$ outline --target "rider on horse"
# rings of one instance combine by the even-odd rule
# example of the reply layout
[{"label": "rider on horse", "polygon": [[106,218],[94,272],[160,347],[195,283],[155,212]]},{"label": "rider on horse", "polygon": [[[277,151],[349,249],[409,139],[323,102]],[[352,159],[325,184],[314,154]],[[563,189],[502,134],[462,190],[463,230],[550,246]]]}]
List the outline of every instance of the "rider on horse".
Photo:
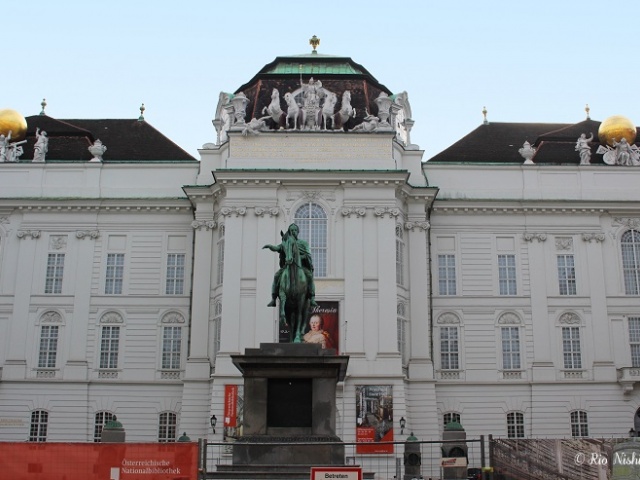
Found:
[{"label": "rider on horse", "polygon": [[[301,259],[301,263],[307,279],[308,286],[308,290],[307,294],[310,301],[310,306],[317,306],[315,299],[315,287],[313,279],[313,272],[314,268],[309,246],[307,242],[298,238],[299,228],[295,223],[292,223],[285,234],[283,234],[283,244],[289,235],[294,239],[297,244]],[[272,286],[272,299],[268,306],[275,307],[278,296],[281,276],[286,266],[286,254],[282,244],[276,245],[266,245],[263,247],[279,253],[279,264],[280,268],[275,274]]]}]

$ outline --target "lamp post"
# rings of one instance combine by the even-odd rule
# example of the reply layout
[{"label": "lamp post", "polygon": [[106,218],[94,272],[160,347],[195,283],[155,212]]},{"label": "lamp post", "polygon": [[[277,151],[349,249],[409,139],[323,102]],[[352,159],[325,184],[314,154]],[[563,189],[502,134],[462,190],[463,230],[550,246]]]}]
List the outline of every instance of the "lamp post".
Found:
[{"label": "lamp post", "polygon": [[406,426],[406,421],[404,417],[401,417],[399,421],[401,432],[400,431],[401,435],[402,435]]},{"label": "lamp post", "polygon": [[210,424],[212,428],[214,434],[216,433],[215,428],[217,423],[217,419],[216,415],[212,415],[210,419]]}]

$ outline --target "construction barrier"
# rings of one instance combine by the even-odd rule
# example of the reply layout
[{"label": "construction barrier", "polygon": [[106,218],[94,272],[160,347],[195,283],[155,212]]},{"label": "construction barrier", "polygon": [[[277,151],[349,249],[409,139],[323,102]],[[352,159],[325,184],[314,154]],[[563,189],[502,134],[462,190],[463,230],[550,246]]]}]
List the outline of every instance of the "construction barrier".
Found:
[{"label": "construction barrier", "polygon": [[22,443],[0,442],[0,478],[15,480],[196,480],[198,476],[198,446],[197,442],[163,443],[55,443],[48,442],[36,443]]}]

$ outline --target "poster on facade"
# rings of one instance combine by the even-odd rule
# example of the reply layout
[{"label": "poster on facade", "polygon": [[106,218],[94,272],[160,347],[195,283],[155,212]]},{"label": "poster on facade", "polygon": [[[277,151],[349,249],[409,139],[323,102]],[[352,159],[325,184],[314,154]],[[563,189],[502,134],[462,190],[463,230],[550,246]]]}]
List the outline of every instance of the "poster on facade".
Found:
[{"label": "poster on facade", "polygon": [[233,442],[242,435],[243,408],[244,390],[243,385],[225,385],[224,408],[223,437],[223,442]]},{"label": "poster on facade", "polygon": [[331,302],[319,301],[317,307],[313,307],[308,319],[304,341],[307,343],[320,343],[322,347],[328,349],[332,348],[336,349],[336,353],[339,354],[339,302]]},{"label": "poster on facade", "polygon": [[393,442],[393,394],[391,385],[368,385],[364,386],[356,386],[356,452],[362,454],[393,453],[393,444],[380,442]]}]

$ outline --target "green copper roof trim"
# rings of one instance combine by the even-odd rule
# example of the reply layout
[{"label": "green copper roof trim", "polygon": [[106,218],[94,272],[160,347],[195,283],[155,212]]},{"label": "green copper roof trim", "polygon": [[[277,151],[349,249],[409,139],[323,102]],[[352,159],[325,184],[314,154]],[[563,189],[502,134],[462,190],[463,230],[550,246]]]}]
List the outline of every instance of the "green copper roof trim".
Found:
[{"label": "green copper roof trim", "polygon": [[352,74],[359,75],[364,73],[348,63],[327,63],[320,61],[311,63],[287,62],[280,62],[270,69],[265,71],[264,73],[271,74],[296,74],[311,75],[334,74]]}]

